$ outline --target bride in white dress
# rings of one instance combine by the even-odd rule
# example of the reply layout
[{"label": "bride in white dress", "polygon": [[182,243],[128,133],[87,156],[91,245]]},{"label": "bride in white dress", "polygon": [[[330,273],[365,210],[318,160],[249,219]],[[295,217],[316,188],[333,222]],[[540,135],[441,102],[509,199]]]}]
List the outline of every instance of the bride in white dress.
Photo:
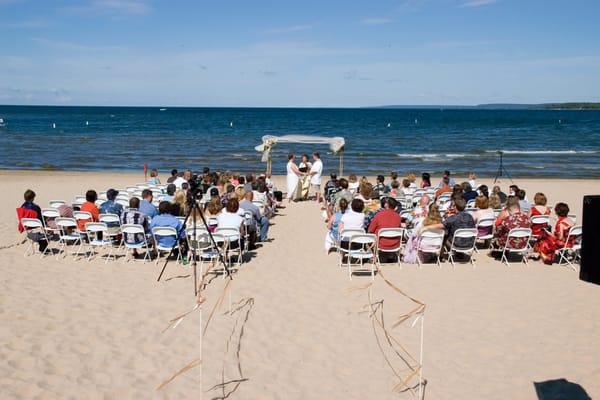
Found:
[{"label": "bride in white dress", "polygon": [[292,153],[288,156],[287,171],[287,194],[286,196],[289,202],[296,199],[297,195],[297,190],[299,182],[299,177],[301,173],[295,163],[295,157]]}]

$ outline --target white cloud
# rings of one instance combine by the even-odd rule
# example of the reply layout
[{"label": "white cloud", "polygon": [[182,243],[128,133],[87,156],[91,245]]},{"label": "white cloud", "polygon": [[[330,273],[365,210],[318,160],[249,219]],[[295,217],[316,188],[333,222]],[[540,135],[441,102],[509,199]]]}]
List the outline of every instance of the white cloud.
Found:
[{"label": "white cloud", "polygon": [[80,5],[67,7],[64,10],[71,13],[87,15],[105,15],[115,17],[130,15],[144,15],[150,12],[151,8],[146,1],[140,0],[93,0],[84,5]]},{"label": "white cloud", "polygon": [[472,0],[461,4],[460,7],[479,7],[489,5],[497,2],[499,0]]},{"label": "white cloud", "polygon": [[285,27],[273,28],[266,31],[266,33],[273,34],[278,34],[296,32],[310,30],[314,27],[313,26],[309,24],[302,24],[300,25],[296,25]]},{"label": "white cloud", "polygon": [[369,18],[366,18],[361,21],[363,24],[368,25],[381,25],[390,23],[393,21],[389,18],[383,17],[373,17]]},{"label": "white cloud", "polygon": [[43,46],[66,50],[87,51],[117,51],[124,50],[127,48],[120,46],[89,45],[73,42],[64,41],[60,41],[43,38],[31,38],[32,41]]}]

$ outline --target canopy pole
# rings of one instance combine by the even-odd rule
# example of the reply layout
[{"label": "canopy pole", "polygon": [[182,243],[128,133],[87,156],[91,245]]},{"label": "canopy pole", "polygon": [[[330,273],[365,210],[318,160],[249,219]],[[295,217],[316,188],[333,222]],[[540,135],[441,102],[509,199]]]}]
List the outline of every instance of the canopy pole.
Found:
[{"label": "canopy pole", "polygon": [[268,154],[267,169],[267,176],[271,176],[272,174],[272,158],[270,149]]},{"label": "canopy pole", "polygon": [[339,165],[339,177],[341,178],[343,175],[343,156],[344,152],[342,151],[340,152]]}]

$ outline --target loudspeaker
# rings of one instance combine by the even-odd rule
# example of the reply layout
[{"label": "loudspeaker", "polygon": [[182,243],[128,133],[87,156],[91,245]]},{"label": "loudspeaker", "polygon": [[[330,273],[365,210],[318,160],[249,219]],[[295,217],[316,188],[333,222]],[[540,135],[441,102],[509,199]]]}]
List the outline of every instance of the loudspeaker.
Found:
[{"label": "loudspeaker", "polygon": [[593,196],[584,196],[583,205],[583,218],[582,216],[583,229],[581,255],[580,279],[584,281],[600,285],[600,194]]}]

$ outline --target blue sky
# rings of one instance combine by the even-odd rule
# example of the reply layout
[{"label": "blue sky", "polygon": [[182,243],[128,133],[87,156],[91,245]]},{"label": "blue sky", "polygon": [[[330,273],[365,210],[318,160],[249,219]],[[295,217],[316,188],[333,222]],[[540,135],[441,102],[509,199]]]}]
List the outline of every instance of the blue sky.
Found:
[{"label": "blue sky", "polygon": [[394,104],[472,104],[505,102],[528,103],[559,101],[600,101],[600,1],[454,0],[345,1],[337,0],[272,1],[246,0],[197,1],[117,0],[45,1],[0,0],[0,104],[247,106],[360,106]]}]

